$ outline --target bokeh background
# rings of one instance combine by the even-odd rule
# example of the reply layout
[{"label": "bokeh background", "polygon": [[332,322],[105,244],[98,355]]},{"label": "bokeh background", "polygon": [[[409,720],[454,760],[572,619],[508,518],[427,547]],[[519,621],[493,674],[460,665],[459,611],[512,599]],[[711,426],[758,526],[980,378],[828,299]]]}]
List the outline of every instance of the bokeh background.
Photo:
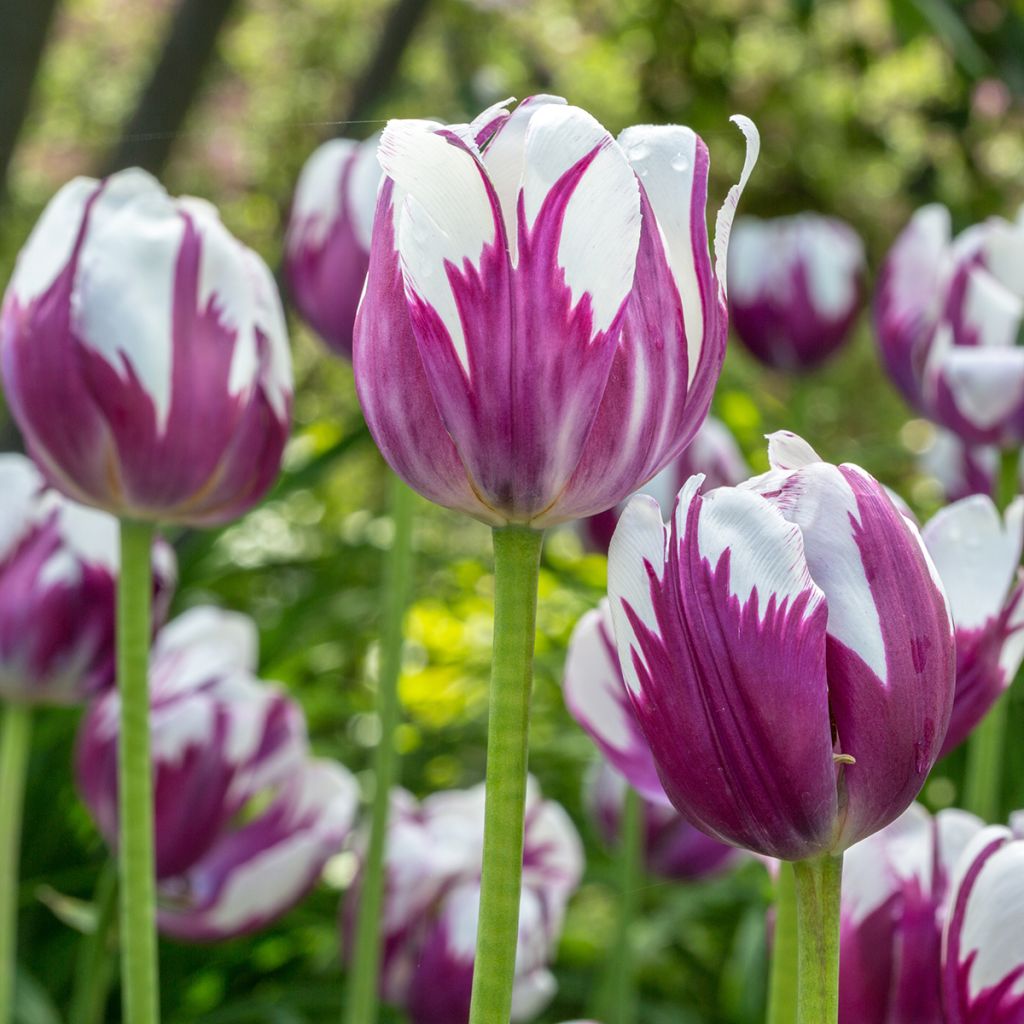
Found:
[{"label": "bokeh background", "polygon": [[[916,206],[935,199],[950,206],[957,229],[990,214],[1013,215],[1024,196],[1024,5],[1001,0],[587,0],[479,0],[0,0],[0,284],[44,203],[67,178],[140,162],[158,173],[173,192],[194,192],[217,203],[228,226],[276,266],[292,185],[312,148],[333,133],[365,138],[394,115],[463,120],[503,96],[556,91],[591,111],[614,132],[635,122],[683,121],[703,135],[713,154],[710,217],[741,169],[742,141],[727,115],[744,112],[760,125],[763,152],[740,209],[766,216],[812,208],[848,219],[865,237],[872,271]],[[383,511],[386,471],[362,423],[349,367],[331,357],[294,316],[291,323],[297,370],[296,426],[281,481],[265,505],[225,531],[177,536],[182,582],[175,607],[213,601],[254,615],[262,632],[262,675],[285,682],[308,711],[314,748],[349,765],[370,791],[369,755],[378,733],[372,709],[379,568],[392,526]],[[417,795],[482,779],[493,582],[486,529],[420,502],[416,536],[417,562],[403,676],[402,782]],[[762,434],[783,427],[805,435],[827,459],[861,463],[928,516],[942,499],[936,484],[917,469],[916,457],[931,441],[931,427],[911,417],[878,365],[866,311],[852,344],[824,370],[800,380],[765,371],[732,344],[714,404],[757,471],[766,467]],[[586,553],[571,529],[550,535],[543,561],[531,766],[546,793],[570,809],[587,843],[588,873],[570,911],[556,969],[561,989],[544,1022],[598,1011],[615,916],[615,867],[581,812],[581,785],[595,751],[564,710],[559,684],[566,643],[576,619],[603,594],[605,559]],[[724,879],[695,888],[650,880],[640,895],[645,914],[636,931],[643,1024],[751,1024],[762,1019],[767,879],[753,863]],[[339,1020],[344,981],[338,958],[337,907],[352,864],[341,856],[315,894],[277,926],[257,936],[206,949],[164,943],[162,965],[168,1024],[300,1024]],[[23,856],[21,956],[26,969],[21,1024],[56,1024],[67,1001],[81,929],[89,927],[91,895],[107,854],[75,794],[69,766],[77,714],[50,710],[37,717]],[[922,797],[934,809],[957,802],[962,753],[939,766]],[[1024,806],[1024,747],[1010,744],[1011,803]],[[0,448],[18,448],[18,434],[0,405]],[[1024,719],[1019,692],[1012,711],[1018,732]]]}]

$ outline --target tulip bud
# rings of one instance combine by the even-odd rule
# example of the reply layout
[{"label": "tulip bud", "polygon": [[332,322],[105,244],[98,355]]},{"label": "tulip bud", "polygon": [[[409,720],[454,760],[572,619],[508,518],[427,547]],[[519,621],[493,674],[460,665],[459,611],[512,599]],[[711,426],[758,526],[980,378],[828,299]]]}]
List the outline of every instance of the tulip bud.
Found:
[{"label": "tulip bud", "polygon": [[300,314],[336,354],[351,359],[353,324],[367,274],[374,215],[381,172],[376,153],[379,135],[359,144],[347,139],[332,139],[320,146],[305,163],[297,184],[286,232],[284,266],[289,292]]},{"label": "tulip bud", "polygon": [[915,407],[971,444],[1020,445],[1024,439],[1024,350],[1018,344],[1024,318],[1024,280],[1018,271],[1024,260],[1024,215],[1012,223],[996,217],[974,226],[953,239],[949,211],[938,204],[920,208],[894,245],[882,269],[875,299],[875,326],[882,357],[896,384]]},{"label": "tulip bud", "polygon": [[950,752],[966,738],[1015,677],[1024,655],[1024,573],[1019,567],[1024,540],[1024,497],[1016,497],[1001,518],[990,497],[976,494],[941,509],[924,527],[921,534],[933,559],[950,603],[955,629],[957,676],[953,711],[940,756]]},{"label": "tulip bud", "polygon": [[954,867],[966,847],[984,827],[980,819],[957,809],[942,810],[933,818],[916,803],[890,825],[849,849],[844,858],[841,921],[839,1024],[945,1024],[941,1006],[940,934],[949,908]]},{"label": "tulip bud", "polygon": [[830,357],[850,338],[864,295],[865,261],[863,243],[854,230],[842,220],[811,213],[768,220],[746,217],[738,219],[732,235],[729,259],[731,321],[738,337],[752,354],[764,364],[785,371],[812,370]]},{"label": "tulip bud", "polygon": [[943,592],[916,528],[897,510],[881,485],[857,466],[824,464],[801,438],[781,432],[769,438],[770,471],[738,488],[720,488],[702,495],[700,475],[690,479],[681,491],[668,529],[656,501],[640,495],[630,502],[613,539],[609,557],[609,593],[619,657],[631,699],[669,798],[686,818],[709,835],[765,855],[794,860],[839,852],[894,820],[912,802],[940,751],[953,703],[955,662],[951,620]]},{"label": "tulip bud", "polygon": [[[382,998],[404,1009],[413,1024],[464,1024],[468,1021],[478,919],[483,837],[484,789],[480,787],[434,794],[419,804],[403,790],[393,793],[386,853],[386,878],[383,920]],[[581,842],[567,814],[555,803],[543,800],[535,783],[530,779],[526,805],[523,875],[512,1022],[535,1018],[555,993],[555,982],[549,967],[563,922],[566,905],[582,876],[583,858]],[[360,888],[358,881],[349,894],[343,917],[346,945],[350,947]]]},{"label": "tulip bud", "polygon": [[272,276],[263,261],[226,231],[212,206],[194,198],[172,199],[150,175],[131,169],[99,182],[81,177],[66,185],[48,205],[19,257],[0,311],[0,351],[6,395],[32,454],[49,480],[69,497],[126,518],[195,525],[221,523],[241,515],[261,498],[276,477],[289,428],[292,382],[286,328]]},{"label": "tulip bud", "polygon": [[708,251],[705,222],[708,150],[688,127],[629,127],[616,142],[589,114],[554,97],[531,97],[510,114],[499,104],[468,125],[444,127],[424,121],[391,121],[382,136],[379,153],[386,177],[379,196],[367,284],[356,322],[353,352],[356,384],[370,431],[392,468],[425,497],[499,527],[513,522],[540,529],[608,509],[653,477],[687,445],[706,415],[724,356],[727,327],[723,258],[738,196],[757,155],[756,129],[740,118],[749,151],[740,186],[733,189],[719,218],[717,280]]},{"label": "tulip bud", "polygon": [[[33,704],[70,704],[83,702],[111,686],[115,675],[115,595],[120,553],[117,520],[104,513],[71,502],[47,486],[31,460],[13,453],[0,456],[0,494],[4,495],[0,516],[0,699]],[[153,545],[153,627],[164,620],[176,580],[176,563],[172,548],[160,539]]]},{"label": "tulip bud", "polygon": [[[255,624],[244,616],[201,606],[182,615],[160,632],[153,650],[150,677],[150,722],[154,785],[155,839],[160,928],[167,934],[198,941],[220,940],[260,928],[289,909],[314,883],[327,859],[338,850],[352,825],[359,798],[353,777],[338,765],[309,760],[305,721],[300,708],[276,688],[254,678],[257,643]],[[76,753],[76,772],[80,791],[105,839],[113,846],[118,836],[117,747],[120,696],[113,690],[94,704],[82,725]],[[245,822],[245,812],[270,796],[269,805]]]}]

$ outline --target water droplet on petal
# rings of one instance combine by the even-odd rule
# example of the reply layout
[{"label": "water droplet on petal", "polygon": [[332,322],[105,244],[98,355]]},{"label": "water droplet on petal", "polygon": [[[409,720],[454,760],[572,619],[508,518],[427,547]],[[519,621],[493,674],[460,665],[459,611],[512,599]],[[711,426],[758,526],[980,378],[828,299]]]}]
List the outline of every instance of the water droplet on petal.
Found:
[{"label": "water droplet on petal", "polygon": [[630,146],[627,152],[627,156],[630,161],[641,161],[647,158],[651,154],[650,146],[646,143],[641,142]]},{"label": "water droplet on petal", "polygon": [[672,160],[670,165],[673,170],[679,172],[687,172],[690,168],[690,160],[685,154],[677,154]]}]

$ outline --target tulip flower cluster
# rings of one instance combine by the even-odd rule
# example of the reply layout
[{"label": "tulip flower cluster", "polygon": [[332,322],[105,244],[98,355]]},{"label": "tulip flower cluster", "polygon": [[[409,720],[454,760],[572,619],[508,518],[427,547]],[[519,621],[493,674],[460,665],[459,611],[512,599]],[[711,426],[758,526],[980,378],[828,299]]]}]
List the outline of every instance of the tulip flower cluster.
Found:
[{"label": "tulip flower cluster", "polygon": [[[175,938],[206,942],[229,938],[261,928],[284,913],[311,889],[328,859],[340,850],[353,825],[359,795],[353,776],[338,764],[310,758],[304,717],[299,706],[277,688],[254,677],[257,652],[256,626],[246,616],[201,606],[181,615],[161,631],[154,646],[150,679],[152,756],[155,782],[155,836],[160,930]],[[115,846],[118,833],[117,775],[118,693],[112,690],[93,704],[82,725],[76,756],[76,772],[81,793],[106,841]]]},{"label": "tulip flower cluster", "polygon": [[[479,911],[484,819],[484,787],[435,793],[418,804],[405,790],[393,791],[387,850],[381,995],[388,1002],[405,1009],[412,1024],[464,1024],[469,1018],[470,994]],[[548,968],[562,927],[566,904],[579,883],[583,867],[582,847],[576,830],[561,806],[543,799],[532,779],[527,799],[521,899],[512,1022],[529,1021],[538,1015],[554,994],[556,984]],[[361,887],[355,884],[344,919],[349,944]]]}]

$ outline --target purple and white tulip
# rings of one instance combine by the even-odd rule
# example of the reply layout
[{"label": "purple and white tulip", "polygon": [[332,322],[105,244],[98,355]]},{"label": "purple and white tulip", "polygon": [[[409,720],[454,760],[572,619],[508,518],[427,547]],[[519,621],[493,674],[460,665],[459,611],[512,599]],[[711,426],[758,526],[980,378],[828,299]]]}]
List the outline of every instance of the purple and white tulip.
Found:
[{"label": "purple and white tulip", "polygon": [[300,314],[335,353],[351,360],[354,321],[369,265],[371,239],[381,171],[377,158],[378,135],[360,144],[348,139],[329,139],[309,157],[299,177],[289,218],[285,242],[284,270],[291,296]]},{"label": "purple and white tulip", "polygon": [[1024,656],[1024,572],[1019,568],[1024,544],[1024,497],[1016,497],[1002,517],[987,495],[973,495],[940,510],[922,529],[922,535],[939,574],[951,606],[955,629],[957,676],[953,711],[941,752],[946,755],[963,741],[1012,682]]},{"label": "purple and white tulip", "polygon": [[[701,425],[693,439],[680,455],[639,491],[654,496],[665,508],[669,505],[684,482],[696,473],[704,473],[706,489],[722,486],[735,486],[750,476],[750,469],[733,435],[722,421],[709,415]],[[619,518],[625,506],[624,501],[612,508],[581,520],[580,527],[587,543],[599,552],[606,553]]]},{"label": "purple and white tulip", "polygon": [[613,539],[609,559],[609,593],[619,655],[630,697],[667,794],[683,815],[709,835],[762,854],[792,861],[841,851],[893,821],[911,804],[939,753],[954,702],[955,658],[952,623],[943,591],[917,529],[895,506],[882,486],[856,465],[828,465],[794,434],[776,433],[769,440],[770,471],[741,486],[702,493],[700,476],[692,477],[681,491],[668,528],[656,500],[640,495],[630,502]]},{"label": "purple and white tulip", "polygon": [[1024,1020],[1024,929],[1020,928],[1024,913],[1024,841],[1004,826],[993,826],[977,834],[958,862],[948,917],[943,935],[943,990],[947,1024],[1022,1024]]},{"label": "purple and white tulip", "polygon": [[863,243],[852,227],[839,219],[810,212],[767,220],[746,216],[736,221],[729,254],[729,306],[732,325],[747,349],[763,364],[785,371],[812,370],[833,355],[851,336],[864,297],[866,268]]},{"label": "purple and white tulip", "polygon": [[[22,455],[0,454],[0,674],[0,700],[39,704],[72,704],[86,701],[113,684],[115,674],[115,595],[120,556],[117,521],[105,513],[73,503],[47,486],[34,464]],[[165,618],[176,581],[176,563],[172,548],[160,539],[153,545],[153,621],[155,629]]]},{"label": "purple and white tulip", "polygon": [[[478,919],[483,840],[484,789],[480,786],[471,789],[436,793],[419,804],[403,790],[394,792],[386,853],[386,879],[382,923],[383,957],[380,987],[383,999],[406,1010],[412,1024],[464,1024],[468,1020]],[[583,852],[577,832],[560,805],[542,799],[532,779],[528,789],[525,825],[523,878],[512,1021],[530,1021],[552,999],[556,985],[549,967],[562,926],[566,905],[582,876]],[[346,943],[351,944],[353,919],[361,888],[355,884],[345,905]]]},{"label": "purple and white tulip", "polygon": [[1019,345],[1024,314],[1024,214],[1014,223],[996,217],[971,227],[953,239],[949,211],[938,204],[920,208],[895,243],[882,269],[875,300],[875,327],[883,359],[893,379],[911,404],[970,444],[1020,445],[1024,440],[1024,349]]},{"label": "purple and white tulip", "polygon": [[[150,727],[154,782],[156,868],[159,926],[165,934],[193,941],[215,941],[259,929],[289,909],[313,886],[328,858],[338,851],[353,826],[359,795],[352,775],[336,764],[310,759],[302,710],[278,689],[254,677],[258,641],[254,624],[244,616],[201,606],[182,615],[160,632],[152,653]],[[112,690],[93,705],[81,728],[76,754],[76,773],[81,793],[107,843],[116,844],[118,824],[117,787],[118,692]],[[270,798],[267,806],[243,823],[240,819],[251,802]]]},{"label": "purple and white tulip", "polygon": [[979,818],[957,809],[943,810],[933,817],[915,803],[893,823],[849,849],[844,858],[841,914],[839,1024],[947,1024],[942,1009],[941,938],[952,895],[952,877],[959,857],[985,825]]},{"label": "purple and white tulip", "polygon": [[367,285],[356,321],[354,349],[356,384],[369,428],[387,461],[402,478],[429,499],[499,527],[513,522],[541,529],[608,509],[657,474],[688,444],[707,413],[726,344],[725,255],[734,208],[757,155],[758,139],[752,123],[738,117],[749,147],[740,184],[732,189],[718,218],[715,268],[708,253],[705,212],[709,155],[704,142],[689,128],[638,126],[626,129],[617,141],[588,114],[556,97],[536,95],[509,112],[500,103],[468,125],[445,127],[426,121],[391,121],[378,148],[386,177],[380,191]]},{"label": "purple and white tulip", "polygon": [[0,311],[0,352],[6,396],[31,453],[51,483],[73,499],[127,518],[194,525],[221,523],[241,515],[261,498],[276,477],[290,424],[292,381],[286,326],[272,275],[263,261],[228,232],[209,203],[193,198],[171,199],[154,178],[136,168],[99,181],[79,177],[61,189],[47,207],[20,254]]},{"label": "purple and white tulip", "polygon": [[938,481],[947,502],[954,502],[974,494],[996,495],[1000,465],[999,451],[996,447],[988,445],[969,445],[960,440],[953,432],[939,429],[931,446],[921,456],[919,461],[921,469]]}]

